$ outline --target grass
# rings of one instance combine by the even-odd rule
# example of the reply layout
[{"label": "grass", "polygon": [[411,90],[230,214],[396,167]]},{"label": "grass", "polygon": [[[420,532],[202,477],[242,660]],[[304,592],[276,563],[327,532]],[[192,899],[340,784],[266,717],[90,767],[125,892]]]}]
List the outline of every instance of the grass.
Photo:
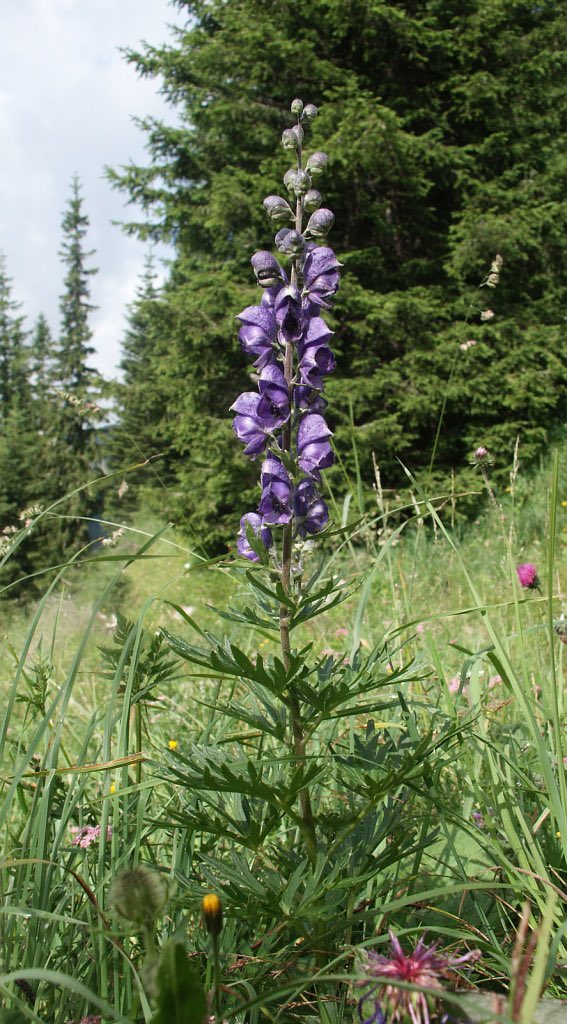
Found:
[{"label": "grass", "polygon": [[[140,982],[145,952],[139,933],[113,918],[107,896],[115,874],[140,862],[155,866],[169,882],[168,912],[156,923],[159,944],[169,935],[182,935],[203,978],[212,978],[198,906],[207,886],[221,892],[226,909],[221,948],[227,1019],[338,1022],[353,1015],[348,990],[330,975],[352,976],[354,950],[385,947],[388,926],[413,943],[425,928],[451,946],[478,947],[483,955],[471,977],[479,986],[510,994],[507,1012],[536,1005],[542,988],[560,998],[566,989],[554,965],[567,957],[564,917],[567,851],[563,646],[552,628],[565,602],[561,588],[567,557],[567,482],[560,458],[528,480],[513,470],[510,491],[487,503],[479,480],[479,515],[475,523],[461,523],[449,500],[442,516],[412,480],[405,495],[377,495],[376,521],[315,555],[351,589],[347,600],[300,627],[295,644],[311,646],[322,688],[330,671],[349,674],[342,659],[368,659],[376,691],[313,729],[309,756],[327,856],[312,866],[300,857],[300,833],[272,808],[290,783],[293,765],[282,755],[277,723],[264,732],[254,725],[264,694],[239,678],[199,669],[176,658],[159,630],[193,641],[192,620],[204,631],[220,632],[218,611],[251,603],[241,570],[203,564],[174,530],[142,516],[109,553],[120,557],[65,570],[35,608],[5,603],[1,642],[3,699],[1,820],[2,958],[0,989],[6,1007],[19,1010],[23,1020],[62,1022],[100,1011],[104,1020],[151,1019],[151,988]],[[278,649],[269,629],[252,630],[233,620],[221,626],[246,657],[260,653],[266,665]],[[514,567],[525,560],[538,565],[542,592],[519,590]],[[100,823],[101,841],[84,850],[72,845],[73,829]],[[260,764],[268,795],[259,801],[238,773]],[[525,918],[525,940],[539,936],[538,957],[525,956],[514,941]],[[363,492],[354,484],[350,508],[335,510],[353,515]],[[313,951],[324,940],[324,965]]]}]

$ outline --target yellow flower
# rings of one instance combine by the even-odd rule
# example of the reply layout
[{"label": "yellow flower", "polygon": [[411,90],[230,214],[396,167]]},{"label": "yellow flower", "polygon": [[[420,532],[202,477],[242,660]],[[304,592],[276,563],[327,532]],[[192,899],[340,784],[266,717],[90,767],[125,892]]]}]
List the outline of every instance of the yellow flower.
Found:
[{"label": "yellow flower", "polygon": [[222,904],[220,898],[214,893],[207,893],[202,900],[202,908],[205,925],[208,931],[212,935],[219,935],[222,928],[223,921]]},{"label": "yellow flower", "polygon": [[178,741],[173,739],[168,740],[168,748],[173,751],[177,750],[178,745]]},{"label": "yellow flower", "polygon": [[561,839],[561,832],[559,831],[555,832],[556,838]]},{"label": "yellow flower", "polygon": [[561,507],[567,508],[567,501],[562,501],[561,503]]},{"label": "yellow flower", "polygon": [[116,792],[116,787],[114,783],[111,783],[109,789],[109,791],[110,795],[114,795]]}]

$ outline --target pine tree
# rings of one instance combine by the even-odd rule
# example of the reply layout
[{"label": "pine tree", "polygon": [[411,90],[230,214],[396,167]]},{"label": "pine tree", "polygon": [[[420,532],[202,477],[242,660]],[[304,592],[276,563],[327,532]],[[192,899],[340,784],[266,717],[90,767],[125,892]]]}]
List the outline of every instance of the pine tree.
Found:
[{"label": "pine tree", "polygon": [[[329,173],[320,186],[337,218],[332,244],[345,265],[335,316],[338,373],[329,386],[338,448],[347,467],[352,465],[349,400],[364,478],[370,482],[375,451],[387,486],[402,481],[399,457],[427,476],[443,399],[446,407],[435,462],[441,472],[456,468],[464,488],[470,483],[467,453],[480,442],[494,449],[502,475],[506,474],[517,434],[526,460],[539,452],[565,414],[567,373],[562,312],[567,296],[565,161],[561,141],[567,126],[567,13],[562,6],[519,0],[411,0],[312,0],[177,0],[177,9],[191,19],[170,44],[128,54],[140,74],[159,78],[179,118],[175,127],[150,120],[145,123],[153,164],[148,168],[131,166],[112,177],[143,209],[147,222],[127,225],[127,230],[175,244],[177,256],[155,312],[161,343],[154,355],[154,377],[159,378],[166,415],[161,417],[181,497],[171,510],[201,537],[217,544],[233,530],[237,513],[252,506],[254,473],[247,478],[231,434],[227,398],[246,386],[246,367],[237,347],[234,311],[255,300],[248,260],[253,249],[270,246],[272,231],[260,205],[268,184],[278,194],[288,162],[284,151],[274,157],[274,140],[285,125],[289,102],[296,94],[320,107],[312,144],[330,153]],[[497,291],[478,293],[466,333],[462,326],[472,293],[498,252],[505,260]],[[488,304],[497,312],[493,320],[479,318]],[[465,339],[476,344],[461,352]]]}]

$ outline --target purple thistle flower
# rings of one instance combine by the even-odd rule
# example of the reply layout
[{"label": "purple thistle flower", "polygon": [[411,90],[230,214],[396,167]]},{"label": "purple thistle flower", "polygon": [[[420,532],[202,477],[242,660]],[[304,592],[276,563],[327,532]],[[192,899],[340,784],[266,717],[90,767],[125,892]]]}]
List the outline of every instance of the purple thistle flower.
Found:
[{"label": "purple thistle flower", "polygon": [[540,583],[536,566],[531,563],[523,563],[516,567],[517,576],[521,586],[527,589],[539,589]]},{"label": "purple thistle flower", "polygon": [[269,401],[264,400],[260,395],[254,392],[245,392],[240,395],[230,408],[237,413],[232,425],[238,440],[245,444],[244,454],[253,458],[264,450],[268,442],[270,433],[280,425],[279,417],[273,415]]},{"label": "purple thistle flower", "polygon": [[244,515],[240,521],[240,527],[237,539],[237,549],[239,554],[251,561],[256,562],[260,562],[260,557],[251,547],[247,535],[247,526],[250,526],[263,545],[268,549],[272,542],[272,535],[270,529],[262,525],[262,518],[259,514],[251,512]]},{"label": "purple thistle flower", "polygon": [[262,495],[258,510],[264,524],[269,525],[285,525],[291,521],[293,514],[293,485],[287,472],[280,460],[273,458],[268,458],[263,462],[261,474]]},{"label": "purple thistle flower", "polygon": [[308,323],[307,329],[298,345],[299,363],[301,382],[312,388],[319,389],[323,388],[322,376],[333,372],[336,366],[333,354],[328,344],[328,339],[334,334],[321,317],[312,317]]},{"label": "purple thistle flower", "polygon": [[312,480],[307,478],[300,481],[295,491],[294,502],[294,508],[300,536],[304,537],[308,534],[315,534],[320,532],[328,522],[329,516],[328,507],[317,492]]},{"label": "purple thistle flower", "polygon": [[[429,1024],[431,995],[401,988],[395,982],[403,982],[438,992],[443,992],[442,980],[446,978],[453,967],[478,960],[481,954],[479,950],[473,950],[463,955],[454,955],[438,952],[438,942],[427,946],[422,937],[409,955],[404,952],[397,937],[390,931],[390,956],[370,952],[366,953],[366,977],[358,983],[365,991],[358,1004],[360,1021],[375,1021],[402,1022],[409,1018],[413,1024]],[[364,1003],[374,1000],[374,1016],[363,1017]],[[434,1000],[440,1002],[439,997]]]},{"label": "purple thistle flower", "polygon": [[305,473],[318,481],[320,477],[320,470],[327,468],[333,464],[334,458],[330,443],[328,438],[333,435],[321,414],[309,413],[304,415],[299,425],[297,436],[297,442],[298,464]]},{"label": "purple thistle flower", "polygon": [[[273,346],[277,336],[277,328],[273,306],[263,305],[246,307],[237,317],[243,325],[239,332],[238,336],[243,350],[247,356],[253,356],[257,357],[254,365],[260,370],[268,363],[272,362],[274,358],[273,351]],[[266,289],[265,296],[272,289]]]},{"label": "purple thistle flower", "polygon": [[339,283],[339,268],[342,264],[337,260],[334,252],[328,247],[321,246],[311,248],[305,259],[303,268],[304,286],[304,295],[308,296],[310,302],[317,306],[330,307],[328,300],[336,293]]}]

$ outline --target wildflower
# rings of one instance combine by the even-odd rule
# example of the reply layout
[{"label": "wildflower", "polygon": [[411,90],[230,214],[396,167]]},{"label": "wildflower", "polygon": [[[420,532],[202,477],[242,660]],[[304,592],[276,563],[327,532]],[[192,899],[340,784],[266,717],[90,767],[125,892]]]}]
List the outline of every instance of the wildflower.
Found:
[{"label": "wildflower", "polygon": [[477,466],[482,466],[491,465],[493,461],[492,455],[485,446],[481,445],[474,450],[470,465]]},{"label": "wildflower", "polygon": [[174,751],[177,749],[178,745],[178,741],[171,738],[168,742],[168,746],[169,750]]},{"label": "wildflower", "polygon": [[460,343],[459,347],[461,351],[465,352],[476,345],[476,341],[473,339],[469,339],[464,342]]},{"label": "wildflower", "polygon": [[528,589],[539,589],[540,583],[538,576],[537,569],[532,563],[524,563],[517,566],[516,570],[519,582],[522,587]]},{"label": "wildflower", "polygon": [[[397,937],[390,931],[390,956],[366,951],[366,977],[357,984],[365,990],[358,1003],[359,1019],[366,1024],[391,1024],[409,1019],[414,1024],[430,1024],[430,1009],[440,1010],[442,1000],[437,994],[443,991],[442,980],[448,977],[451,969],[464,963],[477,961],[481,955],[479,950],[473,950],[463,955],[454,955],[438,952],[436,943],[426,947],[422,936],[411,954],[404,953]],[[396,982],[403,982],[433,990],[431,994],[399,988]],[[364,1008],[364,1003],[373,1002],[373,1011],[369,1017]]]},{"label": "wildflower", "polygon": [[208,932],[214,936],[218,936],[222,930],[223,920],[222,904],[220,899],[216,893],[209,893],[204,896],[202,903],[203,919]]},{"label": "wildflower", "polygon": [[335,631],[335,635],[338,637],[345,637],[349,635],[349,631],[347,628],[343,627],[338,627]]},{"label": "wildflower", "polygon": [[[99,840],[101,835],[101,828],[99,824],[95,826],[71,827],[71,832],[75,833],[75,837],[72,841],[71,845],[80,847],[86,849]],[[106,837],[109,842],[112,835],[112,826],[107,826]]]},{"label": "wildflower", "polygon": [[298,534],[303,537],[307,534],[313,534],[318,533],[323,529],[329,518],[328,508],[326,504],[318,494],[312,481],[306,478],[300,481],[295,491],[294,502],[294,508],[298,526]]},{"label": "wildflower", "polygon": [[561,503],[561,507],[567,508],[567,501],[562,501]]},{"label": "wildflower", "polygon": [[473,811],[471,815],[473,822],[478,828],[483,829],[485,826],[485,821],[484,817],[482,813],[478,811]]},{"label": "wildflower", "polygon": [[288,474],[282,463],[278,459],[268,458],[263,463],[261,473],[262,495],[258,510],[264,526],[281,525],[290,522],[293,514],[293,486]]},{"label": "wildflower", "polygon": [[237,549],[239,554],[251,561],[259,562],[261,557],[251,548],[247,535],[247,527],[250,527],[259,538],[262,544],[267,548],[272,544],[272,537],[270,529],[262,526],[262,516],[256,513],[247,513],[240,519],[240,527],[237,540]]},{"label": "wildflower", "polygon": [[297,434],[297,441],[298,463],[301,469],[307,474],[320,481],[320,470],[333,465],[334,458],[330,443],[328,439],[332,433],[321,415],[309,414],[304,416],[300,423]]},{"label": "wildflower", "polygon": [[111,783],[109,789],[109,791],[110,795],[114,795],[116,792],[116,787],[114,783]]},{"label": "wildflower", "polygon": [[494,313],[491,309],[487,309],[481,312],[480,317],[481,322],[486,322],[494,318]]},{"label": "wildflower", "polygon": [[458,693],[461,686],[461,678],[458,674],[450,679],[447,685],[448,689],[450,693]]}]

